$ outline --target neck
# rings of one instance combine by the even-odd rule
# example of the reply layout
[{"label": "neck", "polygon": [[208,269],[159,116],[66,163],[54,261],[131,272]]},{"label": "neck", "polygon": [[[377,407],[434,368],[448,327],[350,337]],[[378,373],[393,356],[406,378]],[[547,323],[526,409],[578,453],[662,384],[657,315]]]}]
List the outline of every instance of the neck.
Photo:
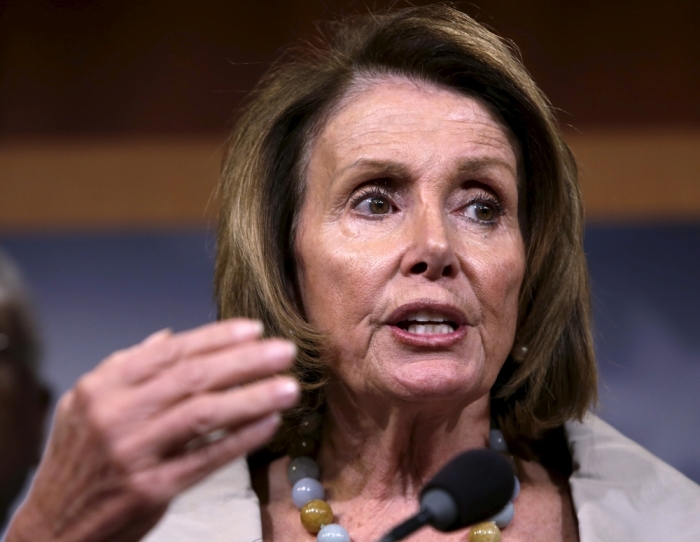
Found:
[{"label": "neck", "polygon": [[489,395],[468,403],[395,400],[372,396],[355,396],[345,387],[338,385],[327,391],[327,414],[319,460],[323,474],[324,485],[331,489],[335,498],[349,499],[361,494],[379,499],[400,498],[414,499],[423,485],[446,463],[458,453],[468,449],[483,448],[488,445],[489,421]]}]

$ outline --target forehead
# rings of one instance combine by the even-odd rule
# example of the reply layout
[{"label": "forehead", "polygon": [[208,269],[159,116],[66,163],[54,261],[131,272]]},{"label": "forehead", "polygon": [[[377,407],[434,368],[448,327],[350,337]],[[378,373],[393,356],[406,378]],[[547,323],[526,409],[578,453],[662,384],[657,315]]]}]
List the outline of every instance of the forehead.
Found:
[{"label": "forehead", "polygon": [[[309,169],[328,168],[336,170],[351,166],[356,160],[409,160],[417,166],[417,161],[424,160],[425,166],[468,158],[495,159],[510,165],[517,171],[517,144],[509,131],[481,100],[430,83],[412,80],[397,76],[383,76],[359,80],[333,109],[310,147]],[[417,156],[416,149],[421,151]]]}]

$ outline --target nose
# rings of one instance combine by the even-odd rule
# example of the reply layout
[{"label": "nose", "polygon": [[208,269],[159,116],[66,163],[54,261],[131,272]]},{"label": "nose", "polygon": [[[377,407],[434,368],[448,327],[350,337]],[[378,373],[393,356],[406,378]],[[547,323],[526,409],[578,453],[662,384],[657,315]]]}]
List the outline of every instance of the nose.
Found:
[{"label": "nose", "polygon": [[401,272],[406,276],[421,275],[430,280],[437,280],[442,277],[455,277],[459,269],[459,264],[456,254],[448,219],[440,209],[433,209],[423,208],[419,214],[411,221],[407,233],[410,238],[407,244],[408,247],[401,261]]}]

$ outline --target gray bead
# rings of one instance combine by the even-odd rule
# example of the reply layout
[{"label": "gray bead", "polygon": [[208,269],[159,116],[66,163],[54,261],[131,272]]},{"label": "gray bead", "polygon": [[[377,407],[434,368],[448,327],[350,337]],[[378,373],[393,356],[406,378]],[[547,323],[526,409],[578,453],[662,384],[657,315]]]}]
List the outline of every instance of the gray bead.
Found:
[{"label": "gray bead", "polygon": [[302,478],[295,483],[292,490],[292,499],[297,508],[301,509],[306,504],[312,500],[325,500],[325,492],[320,482],[312,478]]},{"label": "gray bead", "polygon": [[512,502],[509,502],[501,511],[489,520],[492,521],[501,529],[505,528],[513,519],[514,515],[514,506]]},{"label": "gray bead", "polygon": [[510,500],[513,501],[516,499],[519,494],[520,490],[520,484],[519,480],[517,476],[515,476],[514,479],[514,487],[512,495]]},{"label": "gray bead", "polygon": [[350,536],[344,528],[338,524],[330,524],[322,527],[317,536],[317,542],[351,542]]},{"label": "gray bead", "polygon": [[288,480],[293,485],[302,478],[312,478],[318,480],[320,476],[320,470],[318,464],[311,458],[307,456],[301,456],[291,460],[287,470]]},{"label": "gray bead", "polygon": [[499,429],[491,429],[489,439],[490,449],[500,452],[507,452],[508,450],[507,444],[504,437],[502,433]]}]

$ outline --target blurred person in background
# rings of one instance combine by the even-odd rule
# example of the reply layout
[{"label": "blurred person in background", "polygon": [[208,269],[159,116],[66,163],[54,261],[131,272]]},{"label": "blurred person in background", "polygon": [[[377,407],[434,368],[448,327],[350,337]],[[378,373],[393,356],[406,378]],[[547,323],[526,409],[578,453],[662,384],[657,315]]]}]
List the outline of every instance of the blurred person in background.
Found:
[{"label": "blurred person in background", "polygon": [[50,400],[48,389],[41,381],[38,374],[38,367],[40,350],[35,321],[27,289],[23,281],[18,268],[8,256],[0,251],[0,533],[13,503],[20,493],[32,468],[38,463],[40,457],[44,423]]}]

